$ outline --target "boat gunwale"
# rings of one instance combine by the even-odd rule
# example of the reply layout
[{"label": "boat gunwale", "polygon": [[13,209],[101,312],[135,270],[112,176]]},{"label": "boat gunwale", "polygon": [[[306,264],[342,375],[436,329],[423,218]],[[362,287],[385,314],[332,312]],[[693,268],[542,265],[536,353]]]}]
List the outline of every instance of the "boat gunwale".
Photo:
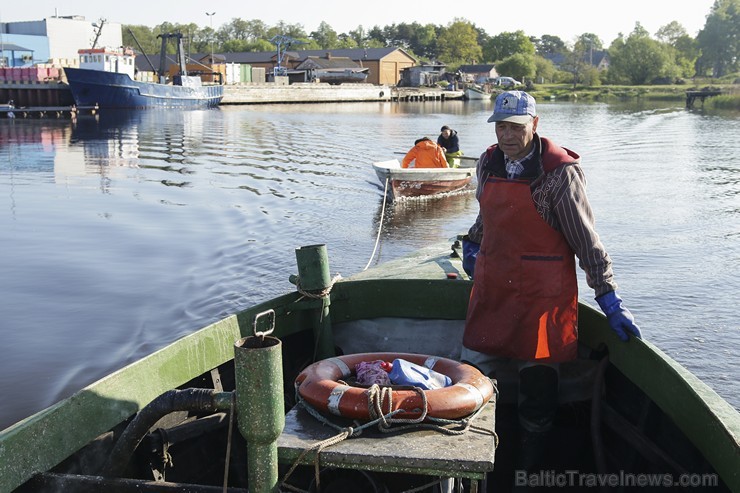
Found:
[{"label": "boat gunwale", "polygon": [[441,181],[448,180],[457,180],[475,176],[475,168],[393,168],[376,165],[379,163],[373,163],[373,167],[379,179],[383,180],[387,177],[394,180],[411,181],[426,181],[436,179]]}]

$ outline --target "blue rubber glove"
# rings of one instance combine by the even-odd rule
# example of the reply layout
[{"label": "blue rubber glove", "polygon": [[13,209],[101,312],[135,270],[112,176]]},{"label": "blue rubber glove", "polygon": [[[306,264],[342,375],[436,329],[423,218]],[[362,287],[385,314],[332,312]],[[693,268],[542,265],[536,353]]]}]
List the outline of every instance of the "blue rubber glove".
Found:
[{"label": "blue rubber glove", "polygon": [[462,238],[462,248],[463,256],[462,263],[464,271],[472,278],[473,278],[474,271],[477,255],[480,249],[480,244],[474,242],[470,240],[466,236]]},{"label": "blue rubber glove", "polygon": [[606,316],[612,329],[622,341],[627,341],[630,334],[641,339],[641,333],[639,328],[635,323],[634,318],[630,311],[622,306],[622,299],[617,295],[615,291],[611,291],[595,298],[600,307]]}]

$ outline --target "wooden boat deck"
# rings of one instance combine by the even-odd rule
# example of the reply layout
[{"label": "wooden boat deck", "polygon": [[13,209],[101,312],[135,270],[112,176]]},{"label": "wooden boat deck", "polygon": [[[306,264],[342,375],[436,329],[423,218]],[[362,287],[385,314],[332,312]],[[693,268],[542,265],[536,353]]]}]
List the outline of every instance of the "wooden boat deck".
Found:
[{"label": "wooden boat deck", "polygon": [[[359,437],[342,441],[321,452],[321,462],[324,466],[395,473],[405,473],[484,480],[487,472],[494,470],[495,440],[495,400],[491,400],[474,421],[475,427],[464,435],[444,435],[435,431],[420,429],[402,433],[384,434],[372,429],[365,430]],[[301,408],[293,408],[286,416],[286,426],[278,441],[278,452],[281,461],[291,463],[299,459],[301,464],[313,465],[316,453],[302,454],[306,449],[314,449],[320,443],[338,434],[331,428],[324,425]]]}]

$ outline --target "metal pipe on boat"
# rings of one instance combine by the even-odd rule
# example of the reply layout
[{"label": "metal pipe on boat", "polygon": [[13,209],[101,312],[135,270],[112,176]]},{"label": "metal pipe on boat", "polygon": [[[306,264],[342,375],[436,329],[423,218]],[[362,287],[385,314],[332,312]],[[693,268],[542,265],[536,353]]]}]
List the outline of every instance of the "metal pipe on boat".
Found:
[{"label": "metal pipe on boat", "polygon": [[296,249],[296,258],[299,275],[295,280],[300,292],[309,296],[323,300],[315,318],[314,331],[314,339],[316,343],[316,359],[320,360],[334,356],[334,344],[329,311],[330,301],[329,291],[332,285],[326,245],[320,244],[301,247]]},{"label": "metal pipe on boat", "polygon": [[279,339],[269,336],[250,336],[238,340],[235,344],[236,401],[239,430],[247,443],[249,489],[250,493],[269,493],[278,492],[278,458],[277,441],[285,425],[282,360],[282,344]]}]

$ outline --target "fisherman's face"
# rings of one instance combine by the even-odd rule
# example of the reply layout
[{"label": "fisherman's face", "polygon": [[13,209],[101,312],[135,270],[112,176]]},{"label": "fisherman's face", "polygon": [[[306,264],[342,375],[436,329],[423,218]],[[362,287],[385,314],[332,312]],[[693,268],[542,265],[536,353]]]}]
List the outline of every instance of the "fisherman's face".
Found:
[{"label": "fisherman's face", "polygon": [[441,131],[441,135],[442,135],[444,139],[449,138],[450,134],[451,134],[451,130],[447,129]]},{"label": "fisherman's face", "polygon": [[526,156],[531,149],[533,142],[533,136],[536,131],[539,117],[535,117],[526,124],[518,124],[510,122],[496,122],[495,127],[499,147],[505,155],[511,159],[520,159]]}]

